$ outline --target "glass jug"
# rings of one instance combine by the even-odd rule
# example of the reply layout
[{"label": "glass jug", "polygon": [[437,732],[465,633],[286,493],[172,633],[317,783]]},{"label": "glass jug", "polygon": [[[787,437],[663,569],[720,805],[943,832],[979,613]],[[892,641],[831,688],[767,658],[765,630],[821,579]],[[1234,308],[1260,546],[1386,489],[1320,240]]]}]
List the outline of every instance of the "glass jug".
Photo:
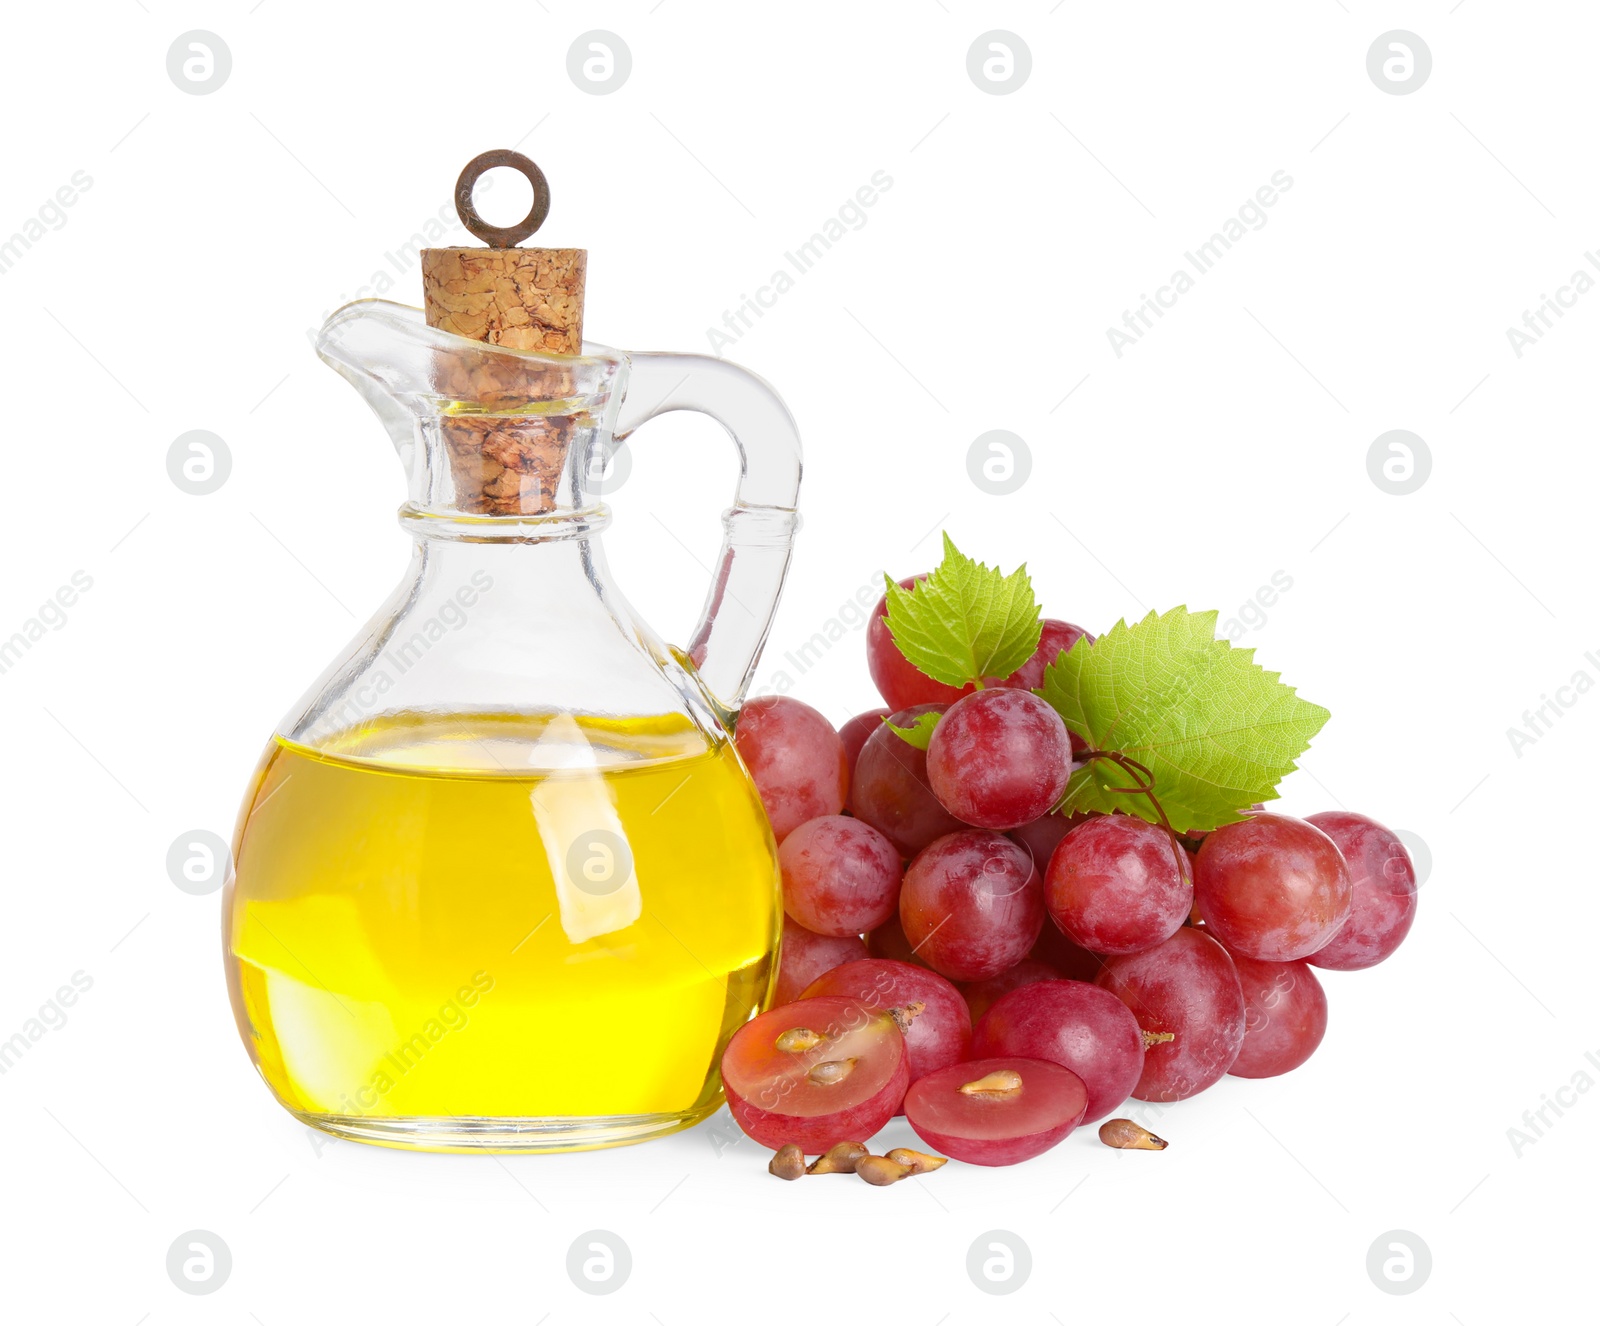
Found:
[{"label": "glass jug", "polygon": [[[236,1021],[254,1063],[279,1101],[304,1122],[351,1139],[431,1150],[561,1151],[638,1141],[696,1123],[720,1104],[719,1057],[728,1037],[768,999],[782,912],[775,848],[758,796],[728,736],[775,609],[795,532],[800,450],[791,415],[761,380],[707,356],[621,353],[584,343],[582,355],[529,354],[431,328],[417,309],[365,300],[336,311],[321,331],[317,353],[356,387],[384,423],[409,473],[410,497],[399,517],[417,545],[405,581],[280,726],[255,775],[234,836],[235,876],[225,896],[225,961]],[[612,584],[598,536],[610,519],[594,482],[620,444],[649,417],[680,408],[711,414],[733,435],[742,463],[706,607],[685,653],[662,645]]]}]

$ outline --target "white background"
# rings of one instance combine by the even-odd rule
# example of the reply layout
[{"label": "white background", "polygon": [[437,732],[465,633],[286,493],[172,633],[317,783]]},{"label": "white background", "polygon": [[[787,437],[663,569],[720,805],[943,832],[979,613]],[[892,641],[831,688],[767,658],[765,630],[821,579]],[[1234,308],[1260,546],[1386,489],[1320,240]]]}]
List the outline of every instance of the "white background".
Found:
[{"label": "white background", "polygon": [[[1593,601],[1594,369],[1600,294],[1584,297],[1520,359],[1505,334],[1600,246],[1592,136],[1599,23],[1589,6],[1345,0],[1218,6],[1010,3],[385,5],[113,0],[7,7],[2,238],[82,169],[93,185],[0,279],[10,465],[1,637],[82,570],[94,585],[0,680],[8,737],[0,1038],[20,1029],[79,970],[92,989],[0,1079],[6,1317],[26,1321],[224,1323],[948,1320],[1490,1323],[1593,1315],[1592,1198],[1600,1092],[1586,1093],[1519,1155],[1506,1131],[1600,1057],[1594,973],[1593,691],[1518,756],[1506,732],[1600,651]],[[1113,1153],[1086,1131],[1025,1168],[962,1168],[880,1191],[848,1179],[780,1186],[725,1119],[641,1148],[548,1158],[436,1158],[319,1141],[272,1102],[237,1041],[222,982],[216,897],[187,896],[166,875],[168,845],[196,827],[227,834],[255,758],[279,717],[402,574],[401,472],[375,419],[312,355],[306,332],[382,270],[417,304],[421,282],[384,259],[442,204],[470,155],[516,144],[543,164],[555,202],[539,241],[590,249],[589,335],[619,347],[705,351],[708,330],[880,169],[893,188],[730,352],[785,394],[806,441],[805,525],[761,680],[878,573],[926,570],[941,526],[986,561],[1028,564],[1048,612],[1092,627],[1180,602],[1233,614],[1279,571],[1294,583],[1242,643],[1335,716],[1283,793],[1291,812],[1349,806],[1421,835],[1433,860],[1409,944],[1376,971],[1328,975],[1331,1030],[1315,1059],[1284,1079],[1225,1082],[1162,1118],[1165,1154]],[[624,590],[664,636],[681,640],[699,607],[733,473],[731,451],[712,425],[682,415],[644,429],[606,546]],[[1294,187],[1138,344],[1117,358],[1105,334],[1280,169]],[[876,703],[854,631],[793,688],[837,722]],[[200,1228],[230,1246],[233,1273],[212,1297],[182,1295],[164,1269],[171,1241]],[[970,1244],[998,1228],[1030,1246],[1032,1277],[1009,1299],[981,1294],[964,1270]],[[627,1242],[632,1276],[610,1297],[582,1295],[565,1272],[568,1245],[595,1228]],[[168,479],[166,449],[190,428],[220,434],[234,466],[220,491],[191,497]],[[1398,1228],[1432,1249],[1432,1276],[1406,1297],[1379,1293],[1365,1270],[1373,1239]],[[1009,497],[981,492],[966,469],[971,441],[998,427],[1027,441],[1032,476]],[[1433,470],[1418,492],[1391,496],[1368,478],[1368,446],[1397,427],[1426,439]],[[572,40],[598,27],[627,42],[633,73],[609,96],[580,91],[565,71]],[[1419,91],[1391,96],[1367,76],[1367,48],[1392,28],[1422,36],[1434,65]],[[226,41],[232,75],[209,96],[180,91],[165,69],[173,39],[198,27]],[[968,78],[968,46],[995,27],[1027,43],[1033,71],[1019,91],[993,96]]]}]

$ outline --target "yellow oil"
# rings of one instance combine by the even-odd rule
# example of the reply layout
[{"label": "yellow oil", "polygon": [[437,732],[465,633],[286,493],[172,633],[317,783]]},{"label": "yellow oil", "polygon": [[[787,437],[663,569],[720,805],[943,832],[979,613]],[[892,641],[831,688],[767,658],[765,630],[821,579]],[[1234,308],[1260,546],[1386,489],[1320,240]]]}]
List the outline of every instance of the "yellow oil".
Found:
[{"label": "yellow oil", "polygon": [[224,924],[229,983],[241,1032],[262,1075],[283,1104],[307,1121],[368,1140],[439,1149],[566,1149],[634,1140],[695,1122],[720,1102],[719,1055],[732,1031],[766,1005],[782,908],[774,846],[759,800],[729,740],[710,741],[685,718],[613,721],[552,717],[406,715],[364,725],[312,751],[280,739],[269,748],[240,818]]}]

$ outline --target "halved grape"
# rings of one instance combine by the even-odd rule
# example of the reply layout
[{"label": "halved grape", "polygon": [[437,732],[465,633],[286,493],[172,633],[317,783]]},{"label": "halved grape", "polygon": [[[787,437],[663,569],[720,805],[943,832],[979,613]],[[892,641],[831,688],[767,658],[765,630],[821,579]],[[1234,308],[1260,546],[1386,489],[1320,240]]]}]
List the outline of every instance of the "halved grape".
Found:
[{"label": "halved grape", "polygon": [[1045,902],[1051,917],[1064,933],[1079,945],[1099,954],[1133,953],[1151,948],[1173,934],[1188,916],[1194,899],[1187,854],[1175,853],[1173,841],[1165,829],[1130,814],[1103,815],[1070,831],[1052,855],[1045,877]]},{"label": "halved grape", "polygon": [[1321,1043],[1327,1027],[1327,998],[1320,984],[1306,962],[1272,963],[1232,955],[1245,1002],[1245,1035],[1241,1051],[1229,1071],[1231,1075],[1247,1078],[1263,1078],[1284,1074],[1304,1063]]},{"label": "halved grape", "polygon": [[772,1001],[775,1007],[795,1001],[807,986],[827,971],[848,962],[866,957],[869,949],[859,936],[835,937],[818,935],[799,925],[786,915],[783,920],[778,971]]},{"label": "halved grape", "polygon": [[[884,834],[907,857],[913,856],[937,837],[967,827],[948,813],[935,797],[927,780],[927,754],[906,742],[887,726],[881,725],[864,743],[849,791],[852,813]],[[894,714],[892,720],[896,726],[911,727],[922,713],[943,711],[941,706],[916,706]]]},{"label": "halved grape", "polygon": [[731,1114],[744,1132],[773,1151],[792,1142],[808,1154],[820,1154],[840,1141],[865,1141],[881,1129],[898,1111],[909,1081],[907,1050],[896,1020],[886,1011],[874,1011],[849,998],[827,997],[801,1000],[762,1014],[735,1031],[722,1057],[721,1072]]},{"label": "halved grape", "polygon": [[1066,727],[1050,704],[1026,691],[998,688],[981,690],[952,704],[935,728],[926,754],[929,784],[943,806],[964,823],[997,830],[1015,829],[1044,815],[1060,798],[1070,774],[1071,746]]},{"label": "halved grape", "polygon": [[852,997],[871,1009],[882,1010],[919,1003],[924,1006],[904,1032],[911,1081],[966,1057],[971,1038],[971,1021],[966,1002],[948,980],[926,968],[895,960],[869,958],[847,963],[822,975],[803,992],[804,999],[828,995]]},{"label": "halved grape", "polygon": [[814,708],[787,696],[760,696],[746,702],[738,717],[735,745],[757,787],[778,843],[803,822],[822,816],[838,814],[843,808],[849,789],[849,768],[843,744],[827,719]]},{"label": "halved grape", "polygon": [[961,983],[958,987],[966,1001],[974,1025],[999,999],[1024,985],[1039,981],[1062,979],[1062,973],[1051,965],[1032,957],[1026,957],[1002,973],[982,981]]},{"label": "halved grape", "polygon": [[[908,662],[895,643],[886,621],[887,595],[880,597],[869,621],[866,638],[868,668],[873,681],[889,708],[894,711],[925,704],[947,705],[975,689],[970,685],[960,689],[939,682],[923,673]],[[901,588],[910,590],[916,581],[926,578],[927,573],[902,579],[898,583]]]},{"label": "halved grape", "polygon": [[1238,1056],[1245,1034],[1244,997],[1230,954],[1214,938],[1188,925],[1155,948],[1136,954],[1110,957],[1096,983],[1118,997],[1132,1011],[1143,1033],[1172,1034],[1173,1040],[1148,1046],[1142,1072],[1132,1095],[1143,1100],[1168,1102],[1185,1099],[1211,1086],[1229,1071]]},{"label": "halved grape", "polygon": [[920,1138],[934,1150],[971,1164],[990,1166],[1010,1165],[1036,1156],[1056,1145],[1082,1121],[1088,1098],[1085,1086],[1075,1074],[1055,1063],[1029,1058],[999,1057],[971,1060],[932,1073],[912,1085],[905,1098],[906,1119]]},{"label": "halved grape", "polygon": [[853,778],[860,751],[872,733],[882,726],[883,720],[891,715],[889,708],[877,708],[853,716],[839,730],[839,735],[845,750],[850,773]]},{"label": "halved grape", "polygon": [[975,1057],[1014,1056],[1049,1060],[1073,1071],[1082,1081],[1089,1095],[1082,1122],[1091,1122],[1105,1116],[1128,1098],[1140,1080],[1146,1053],[1139,1023],[1126,1005],[1112,992],[1081,981],[1055,979],[1027,984],[1000,998],[976,1024],[971,1050]]},{"label": "halved grape", "polygon": [[779,849],[778,858],[782,875],[786,914],[814,933],[839,937],[860,935],[895,915],[902,872],[899,853],[886,837],[860,820],[834,814],[807,821],[789,834]]},{"label": "halved grape", "polygon": [[1290,961],[1306,957],[1326,945],[1351,913],[1353,887],[1350,872],[1334,841],[1315,825],[1284,815],[1260,812],[1243,821],[1222,826],[1207,835],[1194,862],[1195,903],[1207,929],[1231,951],[1265,961]]},{"label": "halved grape", "polygon": [[973,981],[996,975],[1022,960],[1038,937],[1044,920],[1041,881],[1026,851],[1000,833],[966,829],[938,839],[918,854],[903,879],[899,906],[902,929],[919,956],[950,980]]},{"label": "halved grape", "polygon": [[1354,892],[1351,915],[1326,944],[1307,959],[1315,966],[1335,970],[1358,970],[1373,966],[1393,953],[1409,932],[1415,916],[1418,895],[1414,868],[1405,847],[1396,834],[1366,816],[1342,811],[1311,815],[1307,821],[1329,835],[1345,860],[1352,877]]}]

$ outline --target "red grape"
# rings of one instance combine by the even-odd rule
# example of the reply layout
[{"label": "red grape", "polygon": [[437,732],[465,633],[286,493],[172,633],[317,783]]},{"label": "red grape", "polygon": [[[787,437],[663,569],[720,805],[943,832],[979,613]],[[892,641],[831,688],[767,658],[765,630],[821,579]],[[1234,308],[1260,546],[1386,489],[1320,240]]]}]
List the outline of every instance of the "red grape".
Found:
[{"label": "red grape", "polygon": [[[1003,685],[1035,691],[1042,686],[1045,669],[1056,661],[1061,652],[1070,650],[1081,637],[1091,646],[1096,637],[1073,624],[1057,619],[1043,618],[1041,622],[1041,637],[1039,645],[1031,659],[1004,681]],[[1088,748],[1088,743],[1083,737],[1069,729],[1071,747],[1075,756]]]},{"label": "red grape", "polygon": [[1031,957],[1025,957],[1006,971],[982,981],[962,983],[959,987],[969,1009],[974,1025],[1000,998],[1025,985],[1040,981],[1062,979],[1062,973],[1047,963]]},{"label": "red grape", "polygon": [[1214,939],[1194,927],[1183,927],[1160,945],[1142,953],[1110,957],[1096,983],[1116,996],[1131,1009],[1143,1032],[1173,1035],[1172,1041],[1151,1044],[1146,1050],[1143,1070],[1132,1094],[1142,1100],[1170,1102],[1185,1099],[1211,1086],[1228,1072],[1238,1055],[1245,1035],[1245,1006],[1240,981],[1228,952]]},{"label": "red grape", "polygon": [[1409,932],[1415,916],[1417,897],[1415,870],[1403,844],[1394,833],[1366,816],[1345,812],[1326,812],[1308,817],[1308,821],[1330,836],[1344,858],[1353,879],[1354,896],[1351,914],[1326,945],[1310,956],[1309,961],[1317,967],[1338,970],[1362,970],[1384,960],[1399,946]]},{"label": "red grape", "polygon": [[1306,957],[1326,945],[1351,913],[1353,887],[1350,872],[1332,839],[1315,825],[1285,815],[1258,813],[1245,820],[1220,827],[1207,835],[1194,863],[1195,902],[1208,930],[1232,951],[1264,961],[1284,962]]},{"label": "red grape", "polygon": [[1087,812],[1068,815],[1049,813],[1009,831],[1007,835],[1030,852],[1036,868],[1044,875],[1052,855],[1062,839],[1078,825],[1098,816],[1100,812]]},{"label": "red grape", "polygon": [[1042,687],[1045,669],[1055,662],[1061,653],[1070,650],[1080,638],[1092,645],[1096,637],[1073,624],[1059,619],[1041,618],[1041,638],[1034,654],[1019,669],[1004,680],[1001,684],[1008,687],[1035,690]]},{"label": "red grape", "polygon": [[1242,1048],[1229,1073],[1243,1078],[1266,1078],[1288,1072],[1306,1061],[1322,1041],[1327,1025],[1327,998],[1320,984],[1305,962],[1271,963],[1236,955],[1232,956],[1245,1001],[1245,1035]]},{"label": "red grape", "polygon": [[782,874],[785,910],[791,918],[815,934],[838,937],[857,936],[895,915],[902,870],[899,852],[882,834],[860,820],[831,814],[804,823],[786,837],[777,854]]},{"label": "red grape", "polygon": [[[874,609],[867,630],[868,669],[873,681],[891,711],[923,704],[949,704],[976,689],[970,684],[957,688],[934,680],[909,663],[895,643],[887,624],[887,596],[883,596]],[[1082,637],[1093,643],[1095,638],[1075,625],[1058,619],[1042,618],[1040,642],[1034,653],[1019,669],[1006,678],[985,678],[986,685],[1031,690],[1041,686],[1045,668]],[[911,590],[916,582],[926,578],[925,573],[897,581],[902,589]],[[1080,740],[1074,735],[1074,748],[1081,748]]]},{"label": "red grape", "polygon": [[898,961],[870,958],[848,963],[823,975],[804,991],[803,998],[832,995],[852,997],[868,1008],[880,1010],[921,1002],[924,1006],[904,1032],[911,1081],[966,1057],[971,1037],[971,1020],[965,1000],[949,981],[929,969]]},{"label": "red grape", "polygon": [[906,937],[931,967],[952,980],[975,981],[997,975],[1022,959],[1038,937],[1044,918],[1041,881],[1026,851],[1001,834],[979,830],[966,830],[941,837],[920,853],[905,872],[900,899],[900,920]]},{"label": "red grape", "polygon": [[905,1040],[888,1011],[872,1011],[850,998],[828,997],[798,1001],[759,1015],[736,1030],[721,1059],[722,1078],[732,1117],[751,1138],[774,1150],[793,1142],[808,1154],[821,1153],[839,1141],[864,1141],[880,1130],[898,1111],[909,1081]]},{"label": "red grape", "polygon": [[849,789],[849,769],[843,745],[827,718],[806,704],[786,696],[763,696],[747,701],[738,717],[735,744],[756,785],[777,841],[781,843],[788,833],[810,819],[841,812]]},{"label": "red grape", "polygon": [[[1185,847],[1192,852],[1198,852],[1204,840],[1214,830],[1204,830],[1191,828],[1182,832],[1181,836]],[[1265,805],[1259,802],[1253,804],[1249,809],[1249,814],[1259,814],[1265,812]]]},{"label": "red grape", "polygon": [[[1062,1140],[1082,1121],[1087,1101],[1087,1090],[1075,1074],[1055,1063],[1027,1058],[983,1058],[950,1066],[916,1081],[905,1096],[906,1120],[921,1139],[937,1151],[972,1164],[992,1166],[1009,1165],[1037,1156]],[[973,1090],[990,1077],[997,1090]]]},{"label": "red grape", "polygon": [[1093,982],[1104,966],[1104,958],[1079,946],[1062,933],[1054,923],[1042,925],[1040,936],[1030,951],[1029,957],[1044,962],[1053,967],[1065,978]]},{"label": "red grape", "polygon": [[928,965],[922,957],[916,954],[901,927],[897,910],[896,915],[866,935],[866,949],[873,958],[891,959],[927,968]]},{"label": "red grape", "polygon": [[825,972],[845,963],[867,957],[867,946],[859,936],[835,937],[818,935],[797,924],[786,915],[783,922],[778,971],[772,1002],[774,1006],[784,1005],[800,997],[802,991]]},{"label": "red grape", "polygon": [[[907,857],[914,855],[937,837],[966,827],[941,806],[928,784],[926,753],[907,743],[887,726],[882,726],[868,738],[858,759],[850,791],[852,814],[882,832]],[[940,706],[916,706],[893,715],[895,725],[909,728],[922,713],[943,711]]]},{"label": "red grape", "polygon": [[1045,901],[1052,919],[1071,940],[1098,954],[1120,954],[1138,952],[1155,946],[1176,931],[1189,914],[1194,898],[1187,855],[1175,852],[1173,840],[1166,830],[1131,815],[1103,815],[1070,831],[1052,855],[1045,877]]},{"label": "red grape", "polygon": [[1060,799],[1070,774],[1071,748],[1067,731],[1059,715],[1048,703],[1026,691],[998,688],[975,692],[951,705],[934,730],[927,753],[928,781],[942,805],[960,820],[979,827],[1001,830],[1018,828],[1046,813]]},{"label": "red grape", "polygon": [[1056,979],[1036,982],[1014,990],[996,1002],[975,1026],[972,1048],[974,1057],[1015,1056],[1049,1060],[1073,1071],[1083,1082],[1089,1095],[1083,1123],[1099,1119],[1125,1101],[1140,1080],[1146,1050],[1138,1021],[1118,996],[1086,982]]},{"label": "red grape", "polygon": [[861,749],[872,733],[882,726],[882,720],[890,716],[891,711],[886,708],[876,708],[854,716],[839,729],[840,738],[845,750],[850,773],[852,778]]},{"label": "red grape", "polygon": [[[947,705],[975,689],[969,685],[960,689],[939,682],[923,673],[908,662],[894,641],[886,620],[887,600],[886,594],[878,602],[869,621],[866,639],[869,671],[874,683],[890,709],[896,711],[924,704]],[[925,578],[927,573],[898,581],[901,588],[909,590],[915,582]]]}]

